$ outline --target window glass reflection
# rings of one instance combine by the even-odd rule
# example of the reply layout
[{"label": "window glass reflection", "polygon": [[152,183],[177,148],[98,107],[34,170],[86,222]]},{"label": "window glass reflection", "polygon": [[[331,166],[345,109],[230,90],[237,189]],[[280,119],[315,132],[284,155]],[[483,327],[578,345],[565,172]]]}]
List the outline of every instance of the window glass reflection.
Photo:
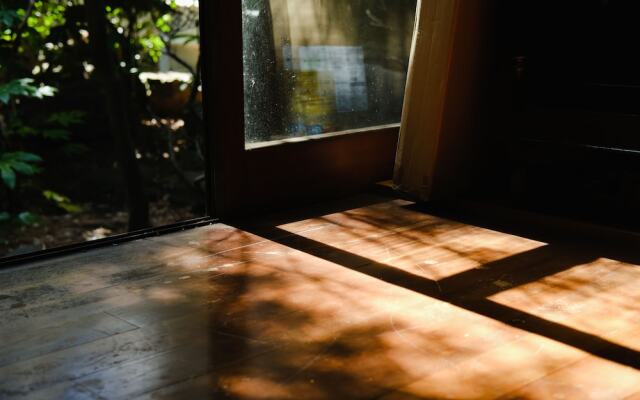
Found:
[{"label": "window glass reflection", "polygon": [[243,0],[244,75],[245,83],[245,139],[248,144],[396,123],[400,120],[415,14],[416,0],[365,0],[355,1],[333,0],[324,1],[308,0]]}]

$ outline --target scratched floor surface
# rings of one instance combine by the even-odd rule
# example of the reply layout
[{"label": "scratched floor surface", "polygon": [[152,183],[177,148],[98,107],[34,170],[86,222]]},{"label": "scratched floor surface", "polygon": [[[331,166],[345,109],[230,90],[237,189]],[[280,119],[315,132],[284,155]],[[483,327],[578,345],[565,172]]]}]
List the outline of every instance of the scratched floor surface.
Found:
[{"label": "scratched floor surface", "polygon": [[446,399],[516,398],[521,399],[640,399],[640,268],[631,256],[599,250],[588,244],[547,242],[445,219],[419,211],[410,202],[366,195],[339,211],[308,210],[233,226],[217,225],[0,271],[0,399]]}]

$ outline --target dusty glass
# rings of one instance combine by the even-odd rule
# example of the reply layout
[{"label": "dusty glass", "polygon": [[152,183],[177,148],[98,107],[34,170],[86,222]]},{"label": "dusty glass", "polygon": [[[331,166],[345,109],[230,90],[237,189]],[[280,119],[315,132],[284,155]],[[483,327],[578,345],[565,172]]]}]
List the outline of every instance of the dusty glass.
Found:
[{"label": "dusty glass", "polygon": [[248,146],[257,143],[336,132],[396,123],[400,121],[415,16],[416,0],[243,0],[243,36],[245,141]]}]

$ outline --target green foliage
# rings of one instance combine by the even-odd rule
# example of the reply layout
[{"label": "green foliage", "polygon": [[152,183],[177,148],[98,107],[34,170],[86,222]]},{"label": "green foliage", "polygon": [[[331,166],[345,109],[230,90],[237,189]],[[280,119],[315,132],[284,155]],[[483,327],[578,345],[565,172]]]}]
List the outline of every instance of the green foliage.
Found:
[{"label": "green foliage", "polygon": [[0,28],[3,29],[7,27],[12,26],[19,20],[19,16],[16,10],[12,10],[10,9],[8,10],[0,9]]},{"label": "green foliage", "polygon": [[39,86],[34,85],[34,80],[31,78],[24,78],[20,79],[16,79],[0,86],[0,102],[7,104],[14,97],[28,97],[41,99],[45,97],[49,97],[54,96],[56,89],[50,86],[43,85]]},{"label": "green foliage", "polygon": [[175,2],[160,0],[138,0],[132,1],[110,0],[107,7],[107,15],[112,27],[114,48],[119,49],[120,60],[129,70],[138,71],[147,65],[156,65],[166,46],[161,34],[166,34],[171,31],[172,17],[176,10]]},{"label": "green foliage", "polygon": [[33,225],[39,223],[40,219],[36,214],[26,211],[18,213],[17,215],[13,216],[8,212],[4,211],[5,212],[0,212],[0,225],[11,223],[15,223],[19,225]]},{"label": "green foliage", "polygon": [[27,225],[32,225],[38,223],[39,219],[37,215],[27,211],[18,214],[17,218],[22,224]]},{"label": "green foliage", "polygon": [[[34,9],[27,20],[27,25],[36,32],[43,38],[47,37],[51,34],[51,30],[57,27],[65,24],[65,13],[67,6],[66,2],[52,1],[36,1],[34,4]],[[19,16],[24,18],[25,14],[25,9],[19,9]]]},{"label": "green foliage", "polygon": [[[71,132],[66,128],[82,123],[84,120],[85,113],[78,111],[53,112],[45,118],[44,125],[39,128],[25,124],[20,116],[15,114],[11,116],[5,136],[14,134],[21,137],[34,136],[40,136],[45,139],[66,141],[70,139]],[[34,98],[41,99],[45,97],[51,97],[55,95],[56,89],[50,86],[45,85],[35,86],[32,78],[23,78],[21,79],[16,79],[6,84],[0,86],[0,102],[7,104],[18,97]]]},{"label": "green foliage", "polygon": [[[16,50],[32,63],[37,60],[37,64],[31,67],[46,65],[51,68],[69,63],[69,70],[81,65],[81,61],[88,61],[90,38],[86,35],[87,27],[85,4],[84,0],[36,0],[30,8],[28,0],[3,0],[0,5],[0,58],[9,60]],[[166,46],[166,42],[161,35],[171,34],[173,15],[177,13],[176,3],[172,0],[105,0],[111,42],[117,58],[117,64],[123,65],[127,71],[138,71],[148,66],[156,64]],[[77,60],[77,54],[83,54],[84,60]],[[66,53],[75,55],[67,58]],[[32,70],[24,68],[23,72]],[[12,59],[12,63],[20,60]]]},{"label": "green foliage", "polygon": [[148,36],[144,37],[140,37],[139,44],[145,51],[154,63],[159,61],[159,59],[162,54],[165,47],[164,43],[159,36]]},{"label": "green foliage", "polygon": [[[44,161],[38,154],[44,154],[44,150],[56,145],[57,155],[75,158],[88,153],[89,149],[82,141],[78,127],[87,120],[85,113],[77,110],[66,110],[69,91],[79,87],[95,89],[93,51],[84,0],[0,0],[0,209],[13,210],[0,212],[0,222],[32,224],[37,221],[36,215],[26,211],[18,213],[14,210],[33,210],[33,189],[37,190],[35,199],[49,202],[68,213],[83,211],[67,197],[51,190],[42,190],[41,184],[47,177],[27,179],[41,172]],[[138,96],[135,86],[140,72],[153,70],[171,40],[178,36],[179,12],[174,0],[105,0],[107,15],[107,31],[111,56],[120,68],[121,79],[131,86],[131,99],[122,99],[132,106],[145,111],[144,92]],[[58,95],[58,90],[63,94],[60,101],[50,98]],[[183,41],[197,40],[197,35],[191,35]]]},{"label": "green foliage", "polygon": [[0,155],[0,175],[5,185],[12,190],[16,188],[17,174],[21,174],[27,176],[31,176],[41,171],[37,164],[43,160],[40,157],[32,153],[22,152],[13,152],[9,153],[4,153]]},{"label": "green foliage", "polygon": [[53,202],[58,207],[62,209],[68,213],[77,213],[82,211],[81,207],[71,202],[69,198],[56,192],[49,190],[44,190],[42,193],[45,198],[46,199]]}]

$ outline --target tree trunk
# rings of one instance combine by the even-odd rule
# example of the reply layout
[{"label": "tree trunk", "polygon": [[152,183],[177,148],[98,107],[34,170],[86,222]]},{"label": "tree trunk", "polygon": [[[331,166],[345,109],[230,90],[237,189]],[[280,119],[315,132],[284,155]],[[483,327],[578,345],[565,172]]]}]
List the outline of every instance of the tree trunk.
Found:
[{"label": "tree trunk", "polygon": [[125,86],[116,64],[115,55],[109,43],[107,33],[107,21],[104,0],[85,0],[88,16],[88,24],[91,44],[94,54],[95,73],[100,82],[105,99],[110,128],[115,142],[118,163],[126,189],[126,195],[129,214],[129,230],[141,229],[150,226],[149,219],[148,202],[144,193],[140,171],[135,156],[135,151],[132,139],[131,117],[129,113],[127,97]]}]

